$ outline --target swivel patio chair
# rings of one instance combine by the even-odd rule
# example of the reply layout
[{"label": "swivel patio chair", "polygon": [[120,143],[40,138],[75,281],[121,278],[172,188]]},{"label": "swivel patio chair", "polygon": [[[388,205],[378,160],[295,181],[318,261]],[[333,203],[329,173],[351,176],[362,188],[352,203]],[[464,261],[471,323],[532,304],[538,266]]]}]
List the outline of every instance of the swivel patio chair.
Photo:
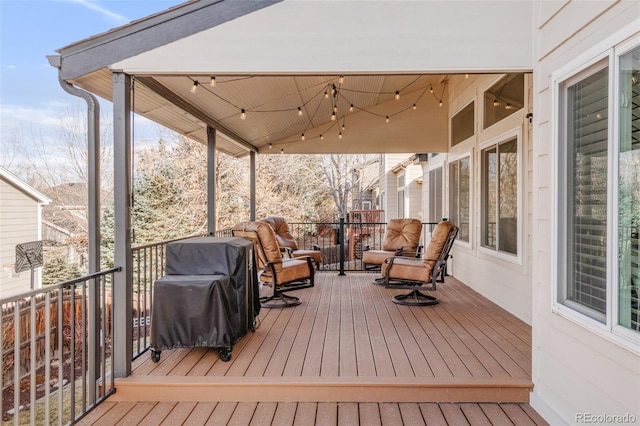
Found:
[{"label": "swivel patio chair", "polygon": [[289,226],[285,218],[277,216],[271,216],[260,220],[269,224],[275,230],[276,237],[282,251],[285,251],[290,258],[295,258],[309,256],[313,258],[317,268],[322,262],[322,253],[317,245],[313,246],[313,249],[300,249],[295,239],[291,233]]},{"label": "swivel patio chair", "polygon": [[435,297],[424,294],[419,290],[435,291],[438,279],[443,274],[454,241],[458,232],[458,227],[448,220],[438,223],[432,233],[431,240],[427,248],[423,259],[400,257],[388,257],[382,265],[383,282],[387,288],[398,289],[411,289],[409,293],[393,296],[393,302],[398,304],[416,306],[434,305],[440,302]]},{"label": "swivel patio chair", "polygon": [[267,308],[283,308],[298,305],[302,302],[298,297],[290,296],[286,292],[314,286],[314,276],[315,270],[313,258],[309,257],[291,258],[283,258],[274,230],[268,223],[262,222],[248,221],[237,224],[232,231],[234,236],[246,238],[253,242],[256,256],[258,269],[263,271],[258,275],[261,283],[272,287],[272,295],[260,297],[261,306]]},{"label": "swivel patio chair", "polygon": [[[420,220],[411,218],[389,219],[380,250],[372,250],[366,246],[363,251],[363,264],[365,269],[379,269],[386,259],[392,256],[397,256],[414,257],[419,256],[421,247],[419,243],[422,230],[422,224]],[[376,280],[377,284],[381,280]]]}]

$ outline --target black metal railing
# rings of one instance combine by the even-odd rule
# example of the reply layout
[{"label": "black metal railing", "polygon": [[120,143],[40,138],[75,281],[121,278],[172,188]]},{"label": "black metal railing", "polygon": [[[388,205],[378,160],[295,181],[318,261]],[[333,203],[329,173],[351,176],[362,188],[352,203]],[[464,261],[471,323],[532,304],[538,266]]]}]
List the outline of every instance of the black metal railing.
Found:
[{"label": "black metal railing", "polygon": [[0,329],[2,333],[2,344],[0,350],[0,388],[2,392],[0,407],[3,422],[11,422],[15,425],[28,424],[68,424],[76,421],[115,391],[114,384],[113,353],[112,338],[113,334],[111,286],[114,275],[121,268],[114,268],[0,300]]}]

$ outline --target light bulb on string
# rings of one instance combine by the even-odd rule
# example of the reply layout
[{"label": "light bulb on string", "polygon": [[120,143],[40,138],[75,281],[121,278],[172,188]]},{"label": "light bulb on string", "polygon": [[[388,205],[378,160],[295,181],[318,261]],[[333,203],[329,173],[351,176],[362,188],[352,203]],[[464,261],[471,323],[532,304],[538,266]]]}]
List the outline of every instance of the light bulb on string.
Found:
[{"label": "light bulb on string", "polygon": [[335,121],[336,119],[336,115],[334,111],[331,116],[331,121]]},{"label": "light bulb on string", "polygon": [[210,81],[210,85],[211,87],[215,87],[216,83],[216,79],[215,77],[211,77]]},{"label": "light bulb on string", "polygon": [[269,143],[268,148],[271,149],[272,149],[272,143]]},{"label": "light bulb on string", "polygon": [[304,133],[302,133],[301,138],[302,142],[303,141],[305,140],[305,136]]},{"label": "light bulb on string", "polygon": [[339,76],[338,82],[341,84],[344,82],[344,76]]},{"label": "light bulb on string", "polygon": [[496,107],[500,105],[500,103],[497,98],[495,100],[494,98],[493,105],[495,107]]},{"label": "light bulb on string", "polygon": [[283,154],[284,153],[284,149],[282,147],[280,153]]},{"label": "light bulb on string", "polygon": [[240,118],[243,120],[247,119],[246,118],[246,114],[245,109],[242,109],[241,112]]},{"label": "light bulb on string", "polygon": [[431,84],[430,87],[430,93],[433,93],[433,88]]},{"label": "light bulb on string", "polygon": [[341,138],[342,140],[342,132],[340,132],[338,136],[340,140]]},{"label": "light bulb on string", "polygon": [[390,119],[389,120],[389,116],[386,116],[386,121],[385,119],[386,123],[389,123]]},{"label": "light bulb on string", "polygon": [[509,110],[513,109],[513,106],[509,103],[508,102],[505,106],[505,109]]},{"label": "light bulb on string", "polygon": [[439,102],[439,107],[442,107],[443,103],[441,99]]},{"label": "light bulb on string", "polygon": [[325,99],[329,98],[329,95],[327,91],[325,91],[324,95]]},{"label": "light bulb on string", "polygon": [[413,104],[413,110],[416,110],[417,109],[417,105],[415,104]]},{"label": "light bulb on string", "polygon": [[349,110],[351,112],[353,112],[354,108],[354,106],[355,105],[351,104]]},{"label": "light bulb on string", "polygon": [[323,140],[324,140],[324,138],[323,134],[320,134],[320,139]]},{"label": "light bulb on string", "polygon": [[194,81],[193,85],[191,89],[191,93],[196,93],[199,83],[198,81]]},{"label": "light bulb on string", "polygon": [[298,116],[302,116],[303,115],[303,111],[302,111],[301,107],[298,107]]},{"label": "light bulb on string", "polygon": [[396,91],[395,94],[395,100],[399,100],[400,99],[400,95],[399,91]]}]

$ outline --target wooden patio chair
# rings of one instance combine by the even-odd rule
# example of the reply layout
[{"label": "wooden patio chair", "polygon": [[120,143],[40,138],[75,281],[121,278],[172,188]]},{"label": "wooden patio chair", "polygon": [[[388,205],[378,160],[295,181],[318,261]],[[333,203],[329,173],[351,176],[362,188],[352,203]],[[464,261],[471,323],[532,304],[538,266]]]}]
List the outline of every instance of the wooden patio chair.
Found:
[{"label": "wooden patio chair", "polygon": [[393,302],[398,304],[416,306],[434,305],[440,302],[435,297],[424,294],[419,290],[435,291],[438,279],[443,274],[455,239],[458,233],[458,227],[449,221],[444,221],[437,224],[432,233],[430,242],[427,248],[423,259],[400,257],[388,257],[382,265],[384,284],[387,288],[400,289],[411,289],[409,293],[393,296]]},{"label": "wooden patio chair", "polygon": [[287,253],[288,257],[295,258],[309,256],[313,258],[318,269],[322,261],[322,253],[319,246],[313,246],[313,249],[300,249],[295,239],[291,233],[289,226],[285,218],[277,216],[271,216],[260,220],[269,224],[274,230],[281,250]]},{"label": "wooden patio chair", "polygon": [[[363,248],[363,264],[365,269],[379,269],[388,257],[394,256],[415,257],[419,256],[421,247],[419,242],[422,230],[422,224],[419,219],[407,218],[389,220],[382,242],[381,250],[372,250],[368,247]],[[375,281],[380,284],[380,279]]]},{"label": "wooden patio chair", "polygon": [[284,308],[301,304],[300,298],[284,294],[286,292],[314,286],[314,276],[315,270],[313,257],[284,258],[281,251],[273,229],[268,223],[262,222],[248,221],[237,224],[232,231],[234,236],[246,238],[253,242],[256,256],[258,269],[263,271],[259,274],[260,283],[273,287],[272,295],[260,297],[261,306],[267,308]]}]

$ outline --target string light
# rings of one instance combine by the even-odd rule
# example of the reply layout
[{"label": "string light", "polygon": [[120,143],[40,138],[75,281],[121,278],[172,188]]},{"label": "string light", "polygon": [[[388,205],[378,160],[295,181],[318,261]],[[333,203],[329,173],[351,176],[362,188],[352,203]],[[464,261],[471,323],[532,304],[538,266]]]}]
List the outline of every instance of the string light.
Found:
[{"label": "string light", "polygon": [[470,74],[465,74],[465,79],[468,79],[469,75]]},{"label": "string light", "polygon": [[429,88],[431,94],[432,92],[433,94],[433,88],[431,84],[430,86],[430,90]]},{"label": "string light", "polygon": [[323,140],[324,140],[324,138],[323,134],[320,134],[320,139]]},{"label": "string light", "polygon": [[395,100],[399,100],[400,99],[400,95],[399,91],[396,91],[395,94]]},{"label": "string light", "polygon": [[342,139],[342,132],[339,132],[339,136],[338,134],[339,139]]},{"label": "string light", "polygon": [[211,77],[210,81],[210,85],[211,87],[215,87],[216,83],[216,81],[215,77]]},{"label": "string light", "polygon": [[442,107],[443,103],[441,99],[439,102],[439,107]]},{"label": "string light", "polygon": [[336,114],[334,111],[331,116],[331,121],[335,121],[336,119]]},{"label": "string light", "polygon": [[193,85],[191,89],[191,93],[196,93],[199,83],[198,81],[194,81]]},{"label": "string light", "polygon": [[413,110],[416,110],[417,109],[417,105],[415,104],[413,104]]},{"label": "string light", "polygon": [[509,110],[513,109],[513,106],[509,103],[508,102],[505,106],[505,109]]},{"label": "string light", "polygon": [[269,143],[268,147],[271,151],[272,147],[272,143]]},{"label": "string light", "polygon": [[298,116],[302,116],[303,115],[303,111],[302,111],[301,107],[298,107]]},{"label": "string light", "polygon": [[283,154],[284,153],[284,149],[282,147],[280,153]]},{"label": "string light", "polygon": [[386,116],[386,123],[389,123],[390,119],[389,120],[389,116]]},{"label": "string light", "polygon": [[304,133],[302,133],[301,138],[302,142],[303,141],[305,140],[305,136]]},{"label": "string light", "polygon": [[494,98],[493,105],[495,107],[496,107],[500,105],[500,103],[497,98],[495,100]]},{"label": "string light", "polygon": [[339,76],[339,79],[338,80],[340,84],[344,83],[344,76]]},{"label": "string light", "polygon": [[324,97],[327,98],[329,98],[329,95],[327,91],[324,92]]},{"label": "string light", "polygon": [[349,110],[351,112],[353,112],[354,108],[354,106],[355,105],[351,104]]},{"label": "string light", "polygon": [[246,118],[246,113],[244,109],[242,109],[241,112],[240,118],[243,120],[247,119]]}]

